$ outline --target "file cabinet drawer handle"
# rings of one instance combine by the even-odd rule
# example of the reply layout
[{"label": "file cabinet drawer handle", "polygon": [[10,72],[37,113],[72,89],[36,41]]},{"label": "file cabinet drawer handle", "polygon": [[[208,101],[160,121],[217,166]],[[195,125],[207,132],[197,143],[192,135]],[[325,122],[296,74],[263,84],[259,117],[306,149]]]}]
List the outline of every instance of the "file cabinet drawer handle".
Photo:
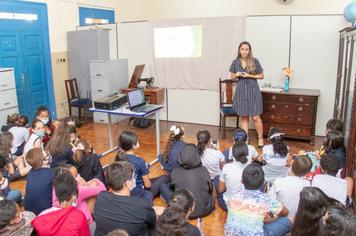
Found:
[{"label": "file cabinet drawer handle", "polygon": [[96,76],[102,76],[102,74],[96,74]]},{"label": "file cabinet drawer handle", "polygon": [[5,103],[3,104],[4,106],[9,105],[10,105],[10,102]]},{"label": "file cabinet drawer handle", "polygon": [[7,84],[2,84],[1,87],[7,87]]},{"label": "file cabinet drawer handle", "polygon": [[97,92],[102,92],[104,90],[98,89]]}]

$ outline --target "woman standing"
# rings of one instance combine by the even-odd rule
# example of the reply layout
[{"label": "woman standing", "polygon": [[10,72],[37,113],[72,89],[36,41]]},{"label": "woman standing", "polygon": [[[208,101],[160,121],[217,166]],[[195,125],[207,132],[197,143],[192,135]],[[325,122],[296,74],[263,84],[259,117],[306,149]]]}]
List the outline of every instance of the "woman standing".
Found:
[{"label": "woman standing", "polygon": [[262,114],[263,110],[262,96],[258,85],[257,80],[264,78],[263,69],[258,60],[252,56],[251,45],[245,41],[240,43],[237,58],[232,63],[230,67],[231,77],[232,80],[238,80],[233,101],[233,108],[234,110],[240,118],[240,127],[248,133],[248,125],[250,115],[255,125],[258,136],[258,148],[263,148],[263,124],[260,115]]}]

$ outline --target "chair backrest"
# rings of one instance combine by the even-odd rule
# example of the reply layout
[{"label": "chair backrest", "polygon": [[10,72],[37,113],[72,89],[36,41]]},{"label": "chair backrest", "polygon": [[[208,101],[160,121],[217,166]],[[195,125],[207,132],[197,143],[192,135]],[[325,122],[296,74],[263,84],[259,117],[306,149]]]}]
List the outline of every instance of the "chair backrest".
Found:
[{"label": "chair backrest", "polygon": [[234,92],[233,85],[237,83],[237,81],[229,79],[221,80],[223,79],[219,78],[219,90],[220,106],[228,105],[233,103],[233,96]]},{"label": "chair backrest", "polygon": [[76,78],[68,80],[65,80],[66,90],[67,95],[68,103],[70,103],[70,101],[74,99],[78,99],[80,98],[79,93],[78,86]]}]

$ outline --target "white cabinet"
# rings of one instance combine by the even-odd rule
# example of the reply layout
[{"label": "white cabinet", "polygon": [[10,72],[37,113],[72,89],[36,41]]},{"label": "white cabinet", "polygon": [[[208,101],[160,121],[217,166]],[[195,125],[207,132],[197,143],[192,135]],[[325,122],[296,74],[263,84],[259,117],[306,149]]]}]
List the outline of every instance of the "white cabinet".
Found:
[{"label": "white cabinet", "polygon": [[[127,87],[129,83],[128,70],[128,59],[119,59],[117,60],[95,60],[90,63],[90,74],[91,92],[93,103],[96,99],[115,93],[119,93],[122,88]],[[102,113],[94,113],[93,117],[95,123],[108,123],[107,115]],[[117,121],[118,117],[113,116],[113,122]]]},{"label": "white cabinet", "polygon": [[13,68],[0,68],[0,126],[6,124],[7,116],[14,113],[19,113],[15,81],[14,72]]}]

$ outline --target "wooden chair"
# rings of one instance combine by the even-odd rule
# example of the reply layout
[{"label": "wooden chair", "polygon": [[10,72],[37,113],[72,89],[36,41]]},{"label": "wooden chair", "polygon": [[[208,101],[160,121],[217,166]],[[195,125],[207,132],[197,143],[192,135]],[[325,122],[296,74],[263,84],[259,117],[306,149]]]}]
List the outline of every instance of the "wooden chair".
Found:
[{"label": "wooden chair", "polygon": [[238,81],[234,81],[230,79],[223,80],[219,77],[219,87],[220,107],[219,130],[221,134],[221,130],[222,132],[222,137],[225,138],[226,134],[226,128],[227,130],[226,123],[226,118],[229,117],[236,117],[237,121],[236,122],[236,128],[238,127],[239,119],[238,115],[234,111],[232,107],[233,101],[233,85]]},{"label": "wooden chair", "polygon": [[85,109],[84,114],[84,120],[86,121],[87,119],[86,114],[86,110],[92,106],[92,102],[91,99],[87,98],[80,98],[77,81],[76,78],[68,80],[65,80],[66,90],[68,102],[69,110],[69,116],[72,116],[72,107],[76,107],[78,108],[78,112],[79,120],[81,119],[81,109],[83,108]]}]

